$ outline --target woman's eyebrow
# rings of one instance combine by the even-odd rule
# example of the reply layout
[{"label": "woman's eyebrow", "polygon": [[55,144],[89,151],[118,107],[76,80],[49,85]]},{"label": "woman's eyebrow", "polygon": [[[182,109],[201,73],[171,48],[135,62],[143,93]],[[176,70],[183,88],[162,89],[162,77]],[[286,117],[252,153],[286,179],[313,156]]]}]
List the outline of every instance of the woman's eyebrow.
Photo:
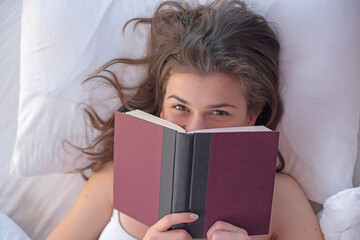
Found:
[{"label": "woman's eyebrow", "polygon": [[166,98],[168,99],[173,98],[179,101],[184,104],[188,104],[188,101],[185,100],[175,95],[171,95]]},{"label": "woman's eyebrow", "polygon": [[237,108],[236,106],[228,103],[221,103],[219,104],[209,105],[208,108],[219,108],[226,107]]},{"label": "woman's eyebrow", "polygon": [[[208,106],[209,109],[219,108],[228,107],[235,108],[236,110],[237,106],[227,103],[220,103],[218,104],[213,104]],[[174,95],[171,95],[166,98],[168,99],[173,98],[179,101],[184,104],[189,104],[189,102],[183,99],[178,96]]]}]

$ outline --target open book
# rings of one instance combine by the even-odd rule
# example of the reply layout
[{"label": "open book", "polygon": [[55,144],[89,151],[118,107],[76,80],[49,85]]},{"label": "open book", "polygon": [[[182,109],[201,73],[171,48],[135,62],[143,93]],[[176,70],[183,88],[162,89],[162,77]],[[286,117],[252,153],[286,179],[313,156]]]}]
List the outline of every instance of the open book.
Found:
[{"label": "open book", "polygon": [[164,216],[170,213],[190,211],[199,215],[199,219],[193,223],[177,225],[173,228],[184,228],[194,237],[205,237],[208,229],[218,220],[225,221],[245,229],[251,235],[268,234],[270,220],[278,146],[279,133],[263,126],[219,128],[195,131],[186,133],[183,129],[176,125],[152,115],[138,110],[126,113],[115,112],[114,149],[114,208],[135,219],[149,226],[155,223]]}]

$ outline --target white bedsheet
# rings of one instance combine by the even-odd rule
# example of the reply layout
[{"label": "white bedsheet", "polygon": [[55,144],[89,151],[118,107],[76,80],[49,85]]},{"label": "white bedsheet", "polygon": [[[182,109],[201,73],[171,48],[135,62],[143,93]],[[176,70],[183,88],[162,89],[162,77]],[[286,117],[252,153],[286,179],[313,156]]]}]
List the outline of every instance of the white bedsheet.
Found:
[{"label": "white bedsheet", "polygon": [[[15,228],[6,228],[14,234],[21,234],[23,230],[31,239],[44,239],[53,228],[63,217],[74,203],[85,182],[79,174],[57,174],[34,177],[9,176],[9,166],[15,141],[17,124],[17,110],[19,94],[19,62],[20,48],[21,0],[0,0],[0,211],[11,218],[21,229],[17,228],[7,217],[1,214],[0,221],[1,227],[11,226]],[[323,232],[327,240],[351,240],[360,239],[360,187],[343,191],[331,197],[325,202],[323,211],[318,214]],[[16,235],[6,235],[11,237],[16,240]]]},{"label": "white bedsheet", "polygon": [[0,239],[3,240],[30,240],[30,239],[22,229],[13,221],[7,216],[1,212],[0,213]]},{"label": "white bedsheet", "polygon": [[[57,174],[45,176],[33,177],[26,177],[10,176],[9,173],[10,162],[15,141],[17,124],[17,114],[19,94],[19,70],[20,48],[20,36],[22,0],[0,0],[0,211],[11,218],[30,238],[38,240],[44,239],[59,221],[63,218],[75,201],[85,182],[79,174]],[[0,226],[4,227],[6,221],[1,221]],[[16,239],[14,235],[7,235],[12,239]],[[0,239],[4,239],[5,234],[0,237]],[[11,233],[15,234],[16,230]]]},{"label": "white bedsheet", "polygon": [[360,239],[360,187],[349,189],[340,192],[327,199],[324,204],[324,209],[318,214],[320,221],[321,228],[324,234],[326,240],[351,240]]}]

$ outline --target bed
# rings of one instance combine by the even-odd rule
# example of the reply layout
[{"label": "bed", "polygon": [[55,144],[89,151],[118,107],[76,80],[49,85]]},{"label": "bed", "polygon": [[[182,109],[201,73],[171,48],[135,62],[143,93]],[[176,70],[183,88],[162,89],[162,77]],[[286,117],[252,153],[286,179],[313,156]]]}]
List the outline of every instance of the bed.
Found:
[{"label": "bed", "polygon": [[[129,1],[121,0],[85,1],[55,0],[50,2],[45,0],[0,0],[0,209],[0,239],[44,239],[65,215],[74,203],[85,182],[80,173],[67,173],[84,165],[87,161],[73,149],[62,145],[63,140],[69,140],[80,146],[86,145],[86,138],[96,134],[84,119],[81,102],[93,104],[105,117],[117,108],[120,103],[114,97],[114,93],[105,85],[95,83],[82,85],[81,81],[107,61],[118,56],[136,57],[143,55],[147,28],[142,26],[133,31],[131,26],[122,34],[122,26],[130,17],[149,16],[157,4],[157,0],[139,0]],[[282,94],[285,106],[285,114],[278,129],[281,133],[280,148],[286,160],[285,172],[294,177],[302,186],[318,217],[326,240],[345,239],[360,239],[360,133],[360,2],[356,0],[318,0],[314,1],[276,0],[248,0],[249,6],[278,26],[281,45],[281,64]],[[125,84],[136,85],[138,75],[144,73],[138,69],[123,66],[113,70],[123,76]]]}]

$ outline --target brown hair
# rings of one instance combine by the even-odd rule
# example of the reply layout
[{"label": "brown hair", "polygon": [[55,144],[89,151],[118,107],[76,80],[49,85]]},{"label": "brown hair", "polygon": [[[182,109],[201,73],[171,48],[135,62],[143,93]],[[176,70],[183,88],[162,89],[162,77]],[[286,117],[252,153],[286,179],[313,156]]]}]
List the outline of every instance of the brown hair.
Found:
[{"label": "brown hair", "polygon": [[[248,10],[243,2],[235,0],[229,1],[215,1],[211,4],[192,7],[188,3],[173,1],[168,1],[159,5],[152,18],[136,18],[129,21],[124,25],[123,32],[129,23],[135,22],[134,28],[139,24],[150,24],[150,31],[146,57],[137,59],[119,58],[107,63],[96,72],[97,73],[84,81],[100,77],[113,86],[116,90],[123,105],[119,110],[124,111],[139,109],[158,116],[161,111],[162,103],[165,93],[167,80],[172,72],[186,72],[204,75],[218,72],[227,74],[237,79],[241,83],[247,102],[248,112],[259,114],[255,125],[264,125],[272,129],[276,127],[283,113],[283,107],[279,92],[279,57],[280,45],[274,32],[263,17]],[[94,128],[101,132],[88,148],[79,148],[83,153],[88,154],[90,159],[95,161],[86,168],[99,169],[106,162],[113,160],[113,142],[114,114],[107,120],[102,120],[93,108],[89,106],[86,111]],[[127,94],[123,92],[130,89],[121,84],[119,79],[108,67],[118,64],[142,65],[147,67],[147,74],[138,87],[135,94]],[[281,163],[277,170],[283,169],[284,163],[280,153]],[[105,71],[112,77],[106,77],[98,74]]]}]

